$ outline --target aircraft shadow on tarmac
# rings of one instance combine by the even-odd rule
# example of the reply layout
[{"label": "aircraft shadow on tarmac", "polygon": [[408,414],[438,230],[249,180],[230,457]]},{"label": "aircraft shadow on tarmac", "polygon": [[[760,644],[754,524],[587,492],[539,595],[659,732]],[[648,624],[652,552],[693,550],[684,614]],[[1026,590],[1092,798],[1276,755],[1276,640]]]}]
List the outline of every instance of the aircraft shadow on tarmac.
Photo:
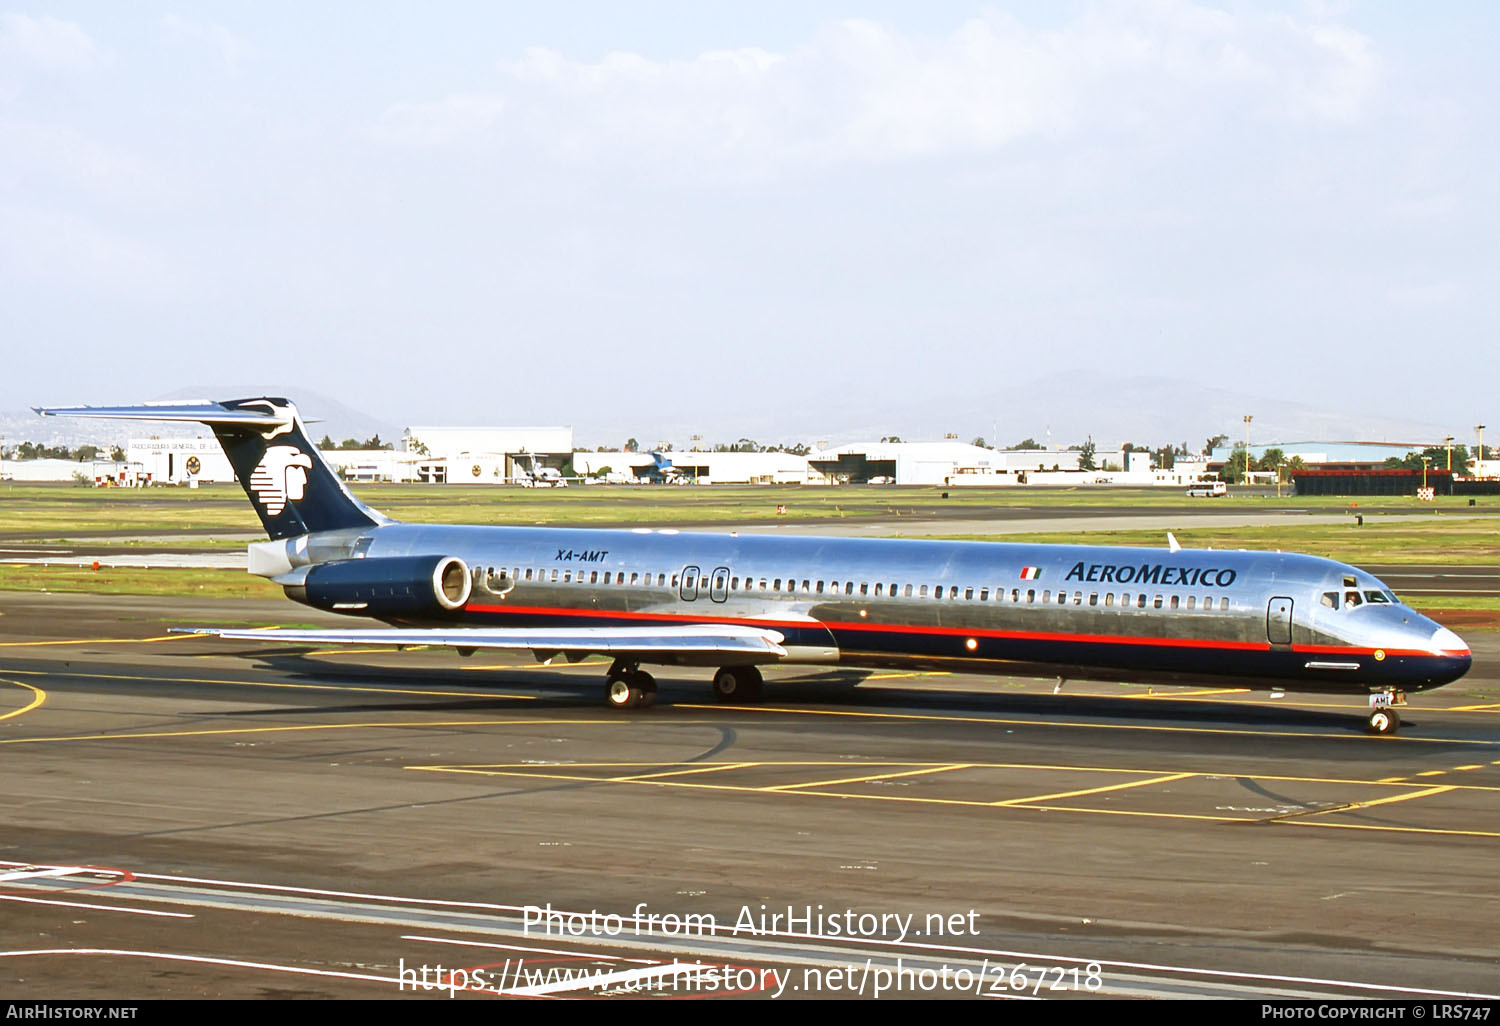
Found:
[{"label": "aircraft shadow on tarmac", "polygon": [[[1036,717],[1055,722],[1061,717],[1175,725],[1222,725],[1362,734],[1367,732],[1361,707],[1337,711],[1195,699],[1173,699],[1169,691],[1148,699],[1090,695],[1061,695],[965,690],[908,689],[887,684],[877,689],[857,687],[875,671],[833,670],[767,680],[761,704],[785,707],[833,707],[863,712],[886,711],[908,714]],[[603,663],[597,677],[562,674],[549,669],[502,670],[491,676],[471,671],[450,671],[423,666],[409,671],[392,668],[327,664],[298,649],[242,653],[284,680],[333,686],[483,690],[492,687],[526,692],[528,711],[583,708],[602,714]],[[235,715],[326,714],[331,712],[480,711],[515,707],[512,699],[414,694],[404,697],[351,704],[303,706],[244,711]],[[708,682],[668,680],[660,680],[657,706],[713,704]],[[651,710],[639,710],[619,715],[651,715]]]}]

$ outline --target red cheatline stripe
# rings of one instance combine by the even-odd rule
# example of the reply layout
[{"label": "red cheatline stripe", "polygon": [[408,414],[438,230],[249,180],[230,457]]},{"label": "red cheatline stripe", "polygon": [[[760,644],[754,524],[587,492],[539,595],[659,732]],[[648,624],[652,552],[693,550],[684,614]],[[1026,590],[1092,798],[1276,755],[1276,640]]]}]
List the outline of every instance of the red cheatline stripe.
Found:
[{"label": "red cheatline stripe", "polygon": [[[515,615],[598,619],[655,623],[726,624],[776,629],[815,629],[819,627],[835,630],[934,636],[979,637],[1013,640],[1211,649],[1241,651],[1269,651],[1272,647],[1267,643],[1199,639],[1000,630],[978,628],[902,625],[861,622],[815,621],[791,621],[728,617],[706,617],[677,614],[552,607],[513,606],[471,606],[469,612]],[[1339,646],[1293,645],[1291,652],[1312,654],[1371,655],[1376,649]],[[1432,652],[1386,648],[1387,657],[1430,657]]]}]

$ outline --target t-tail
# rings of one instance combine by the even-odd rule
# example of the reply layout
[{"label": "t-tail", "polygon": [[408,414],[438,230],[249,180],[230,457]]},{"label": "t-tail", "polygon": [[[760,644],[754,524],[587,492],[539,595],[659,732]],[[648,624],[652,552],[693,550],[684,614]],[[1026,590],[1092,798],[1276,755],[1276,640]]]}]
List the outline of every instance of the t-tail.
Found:
[{"label": "t-tail", "polygon": [[167,403],[112,407],[35,408],[40,415],[203,423],[213,430],[271,539],[277,540],[315,532],[366,528],[390,522],[350,494],[310,441],[294,404],[285,398],[262,397],[218,402]]}]

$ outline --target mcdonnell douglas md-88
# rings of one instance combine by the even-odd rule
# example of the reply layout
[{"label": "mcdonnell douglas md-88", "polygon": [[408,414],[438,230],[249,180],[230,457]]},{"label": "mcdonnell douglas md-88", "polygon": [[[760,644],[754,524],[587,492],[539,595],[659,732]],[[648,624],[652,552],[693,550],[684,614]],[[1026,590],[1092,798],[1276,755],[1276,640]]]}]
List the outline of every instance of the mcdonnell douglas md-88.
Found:
[{"label": "mcdonnell douglas md-88", "polygon": [[656,686],[643,664],[713,667],[713,691],[722,701],[749,702],[760,697],[762,665],[837,664],[868,668],[939,667],[1000,674],[1172,684],[1220,681],[1249,687],[1369,695],[1371,730],[1396,731],[1405,693],[1452,683],[1471,667],[1471,651],[1457,635],[1400,602],[1381,581],[1355,567],[1312,556],[1284,553],[1001,543],[737,536],[658,529],[614,530],[410,524],[392,521],[351,496],[311,443],[292,403],[279,397],[212,403],[38,409],[56,415],[203,423],[218,437],[271,540],[249,544],[249,571],[282,586],[289,597],[320,609],[382,621],[385,627],[345,630],[205,631],[227,638],[302,642],[446,646],[465,654],[483,648],[532,650],[540,660],[608,655],[605,700],[618,709],[651,704]]}]

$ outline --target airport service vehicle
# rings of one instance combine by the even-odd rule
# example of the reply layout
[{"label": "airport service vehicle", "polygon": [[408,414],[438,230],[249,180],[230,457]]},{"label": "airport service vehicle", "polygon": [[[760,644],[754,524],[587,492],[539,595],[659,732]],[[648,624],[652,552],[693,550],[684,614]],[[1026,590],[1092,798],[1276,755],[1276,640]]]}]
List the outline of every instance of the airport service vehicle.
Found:
[{"label": "airport service vehicle", "polygon": [[41,414],[203,423],[215,431],[270,539],[249,544],[249,571],[277,583],[297,602],[387,625],[366,629],[204,630],[226,638],[333,644],[440,645],[467,655],[481,648],[532,650],[540,661],[607,654],[606,702],[619,709],[650,705],[657,687],[645,664],[712,667],[714,693],[721,701],[752,702],[760,697],[763,665],[798,664],[942,668],[1015,675],[1197,685],[1215,681],[1265,689],[1369,694],[1371,730],[1396,731],[1405,693],[1449,684],[1471,668],[1471,651],[1457,635],[1401,603],[1381,581],[1354,566],[1292,553],[1114,547],[687,533],[669,529],[614,530],[409,524],[391,521],[350,494],[310,443],[293,403],[279,397],[213,403],[38,409]]},{"label": "airport service vehicle", "polygon": [[1187,497],[1222,497],[1227,495],[1227,484],[1221,481],[1195,483],[1186,490]]}]

